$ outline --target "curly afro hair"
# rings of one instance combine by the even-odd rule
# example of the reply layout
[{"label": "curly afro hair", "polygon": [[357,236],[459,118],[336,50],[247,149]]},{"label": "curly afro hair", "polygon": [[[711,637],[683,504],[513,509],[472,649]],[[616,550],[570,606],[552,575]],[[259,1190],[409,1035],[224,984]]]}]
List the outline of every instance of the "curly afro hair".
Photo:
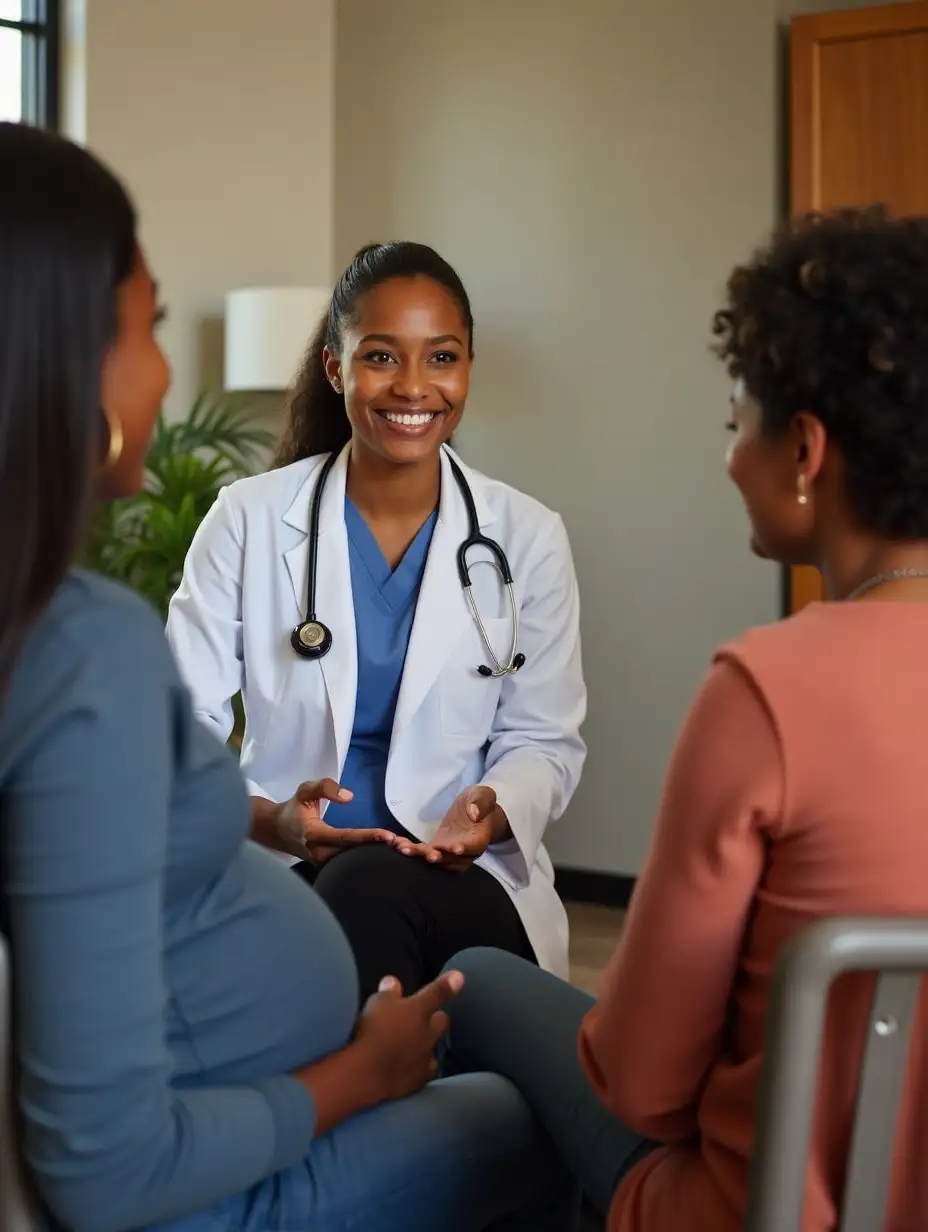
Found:
[{"label": "curly afro hair", "polygon": [[728,305],[713,319],[717,353],[760,405],[764,432],[772,436],[785,432],[797,411],[815,413],[845,460],[848,501],[859,524],[887,538],[909,541],[928,538],[928,218],[892,219],[880,207],[801,217],[784,228],[744,266],[735,269],[728,282]]}]

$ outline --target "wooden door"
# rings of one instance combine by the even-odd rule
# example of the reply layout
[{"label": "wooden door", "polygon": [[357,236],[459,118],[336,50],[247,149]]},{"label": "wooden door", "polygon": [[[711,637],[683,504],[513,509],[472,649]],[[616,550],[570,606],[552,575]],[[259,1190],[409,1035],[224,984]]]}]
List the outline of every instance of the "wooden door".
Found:
[{"label": "wooden door", "polygon": [[[798,17],[791,26],[791,206],[793,213],[882,202],[897,214],[928,214],[928,0]],[[791,611],[822,597],[821,578],[815,569],[792,569],[789,589]]]}]

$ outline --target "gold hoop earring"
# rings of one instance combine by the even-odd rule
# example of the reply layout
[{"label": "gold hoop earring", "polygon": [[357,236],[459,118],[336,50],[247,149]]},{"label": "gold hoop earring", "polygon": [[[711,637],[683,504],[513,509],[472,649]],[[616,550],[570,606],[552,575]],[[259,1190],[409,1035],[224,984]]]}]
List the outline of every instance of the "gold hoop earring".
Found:
[{"label": "gold hoop earring", "polygon": [[124,433],[119,419],[105,408],[101,408],[108,431],[108,444],[107,453],[102,466],[102,474],[108,473],[115,467],[122,455],[124,447]]},{"label": "gold hoop earring", "polygon": [[808,502],[807,482],[804,474],[799,474],[797,481],[797,503],[802,506],[806,506]]}]

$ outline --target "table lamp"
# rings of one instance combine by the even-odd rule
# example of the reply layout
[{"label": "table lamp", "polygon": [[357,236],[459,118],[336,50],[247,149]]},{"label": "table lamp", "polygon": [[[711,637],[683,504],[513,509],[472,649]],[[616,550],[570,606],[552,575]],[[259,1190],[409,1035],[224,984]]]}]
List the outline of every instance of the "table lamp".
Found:
[{"label": "table lamp", "polygon": [[227,391],[280,391],[288,389],[293,381],[311,337],[330,303],[331,291],[320,287],[263,287],[238,289],[227,293],[225,309],[225,361],[224,384]]}]

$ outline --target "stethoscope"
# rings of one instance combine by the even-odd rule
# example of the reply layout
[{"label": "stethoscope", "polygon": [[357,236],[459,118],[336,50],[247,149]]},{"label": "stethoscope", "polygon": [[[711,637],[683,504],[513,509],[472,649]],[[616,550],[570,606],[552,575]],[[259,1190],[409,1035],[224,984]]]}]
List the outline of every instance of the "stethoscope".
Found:
[{"label": "stethoscope", "polygon": [[[525,655],[517,651],[518,637],[518,613],[511,570],[506,554],[497,542],[481,534],[473,495],[461,468],[449,453],[448,460],[467,510],[469,526],[468,536],[457,549],[457,567],[462,589],[491,664],[478,666],[476,670],[483,677],[498,679],[517,672],[525,663]],[[333,452],[323,465],[311,497],[307,569],[306,618],[291,634],[291,645],[298,655],[307,659],[318,659],[329,653],[333,640],[332,631],[316,617],[315,603],[319,526],[321,500],[328,477],[339,456]],[[476,547],[484,547],[494,558],[489,562],[497,571],[507,592],[510,606],[512,633],[507,661],[503,663],[497,656],[491,643],[473,595],[467,552]]]}]

